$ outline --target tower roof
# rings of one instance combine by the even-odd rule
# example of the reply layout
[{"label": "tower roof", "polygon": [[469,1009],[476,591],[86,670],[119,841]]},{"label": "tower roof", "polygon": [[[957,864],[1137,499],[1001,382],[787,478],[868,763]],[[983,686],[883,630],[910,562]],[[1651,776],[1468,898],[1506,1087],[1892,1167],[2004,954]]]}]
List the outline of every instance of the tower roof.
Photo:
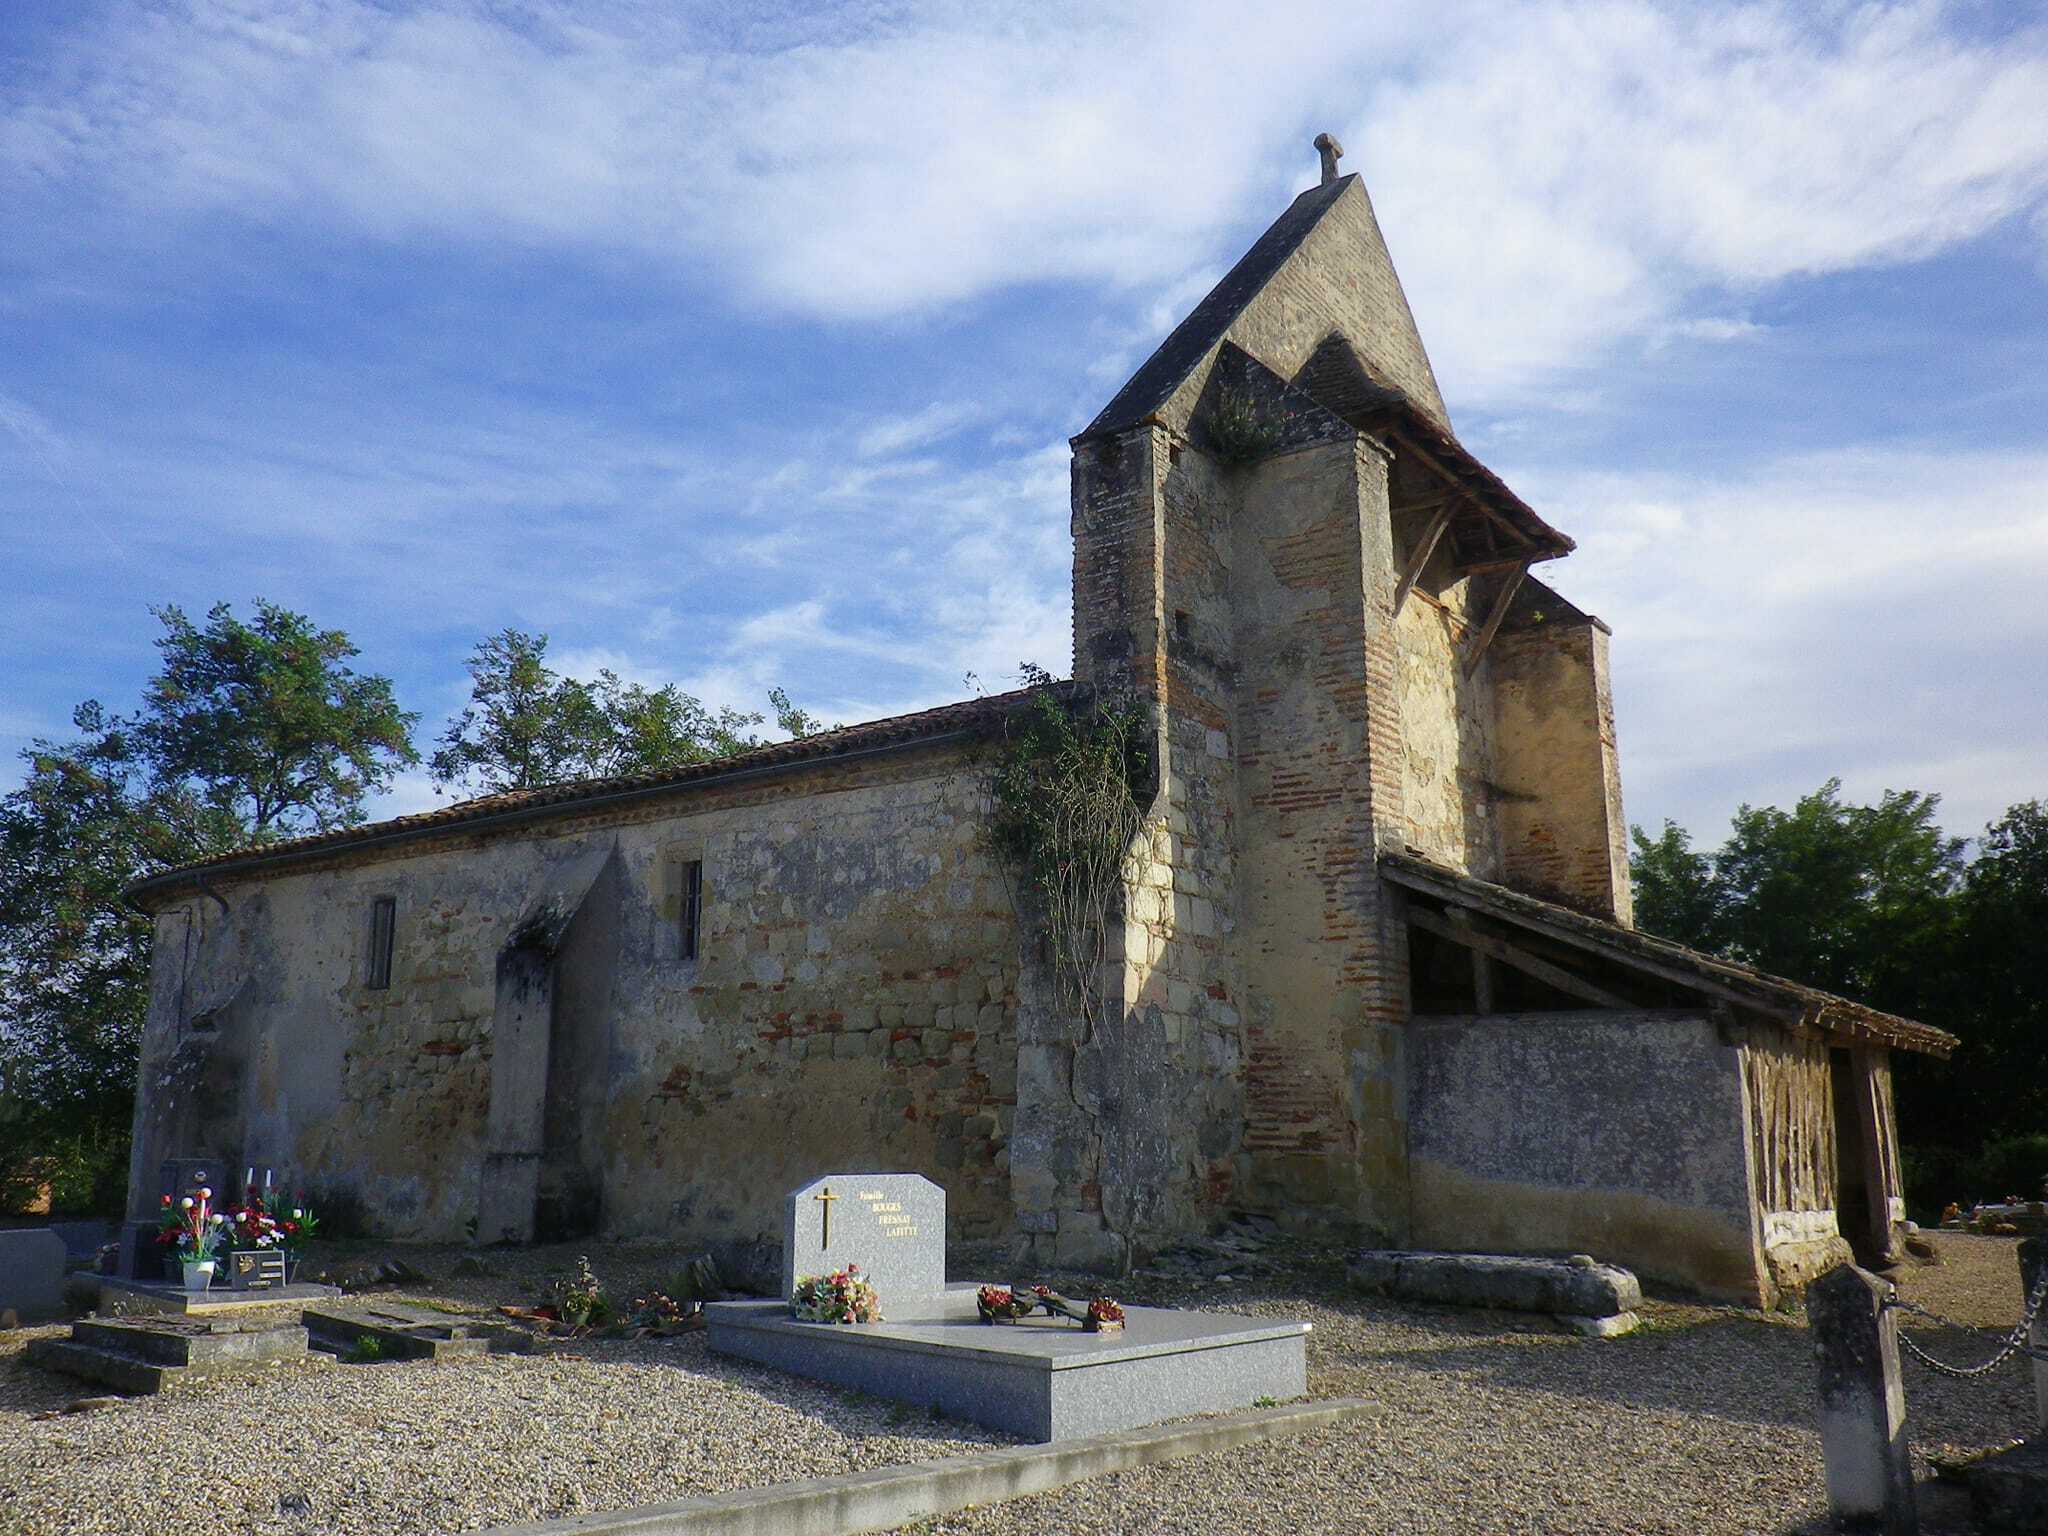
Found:
[{"label": "tower roof", "polygon": [[1448,415],[1362,181],[1356,174],[1335,177],[1300,194],[1114,396],[1076,441],[1121,430],[1159,416],[1177,427],[1223,341],[1232,340],[1283,376],[1293,376],[1332,332],[1343,335],[1377,376],[1397,389],[1422,413],[1448,432]]}]

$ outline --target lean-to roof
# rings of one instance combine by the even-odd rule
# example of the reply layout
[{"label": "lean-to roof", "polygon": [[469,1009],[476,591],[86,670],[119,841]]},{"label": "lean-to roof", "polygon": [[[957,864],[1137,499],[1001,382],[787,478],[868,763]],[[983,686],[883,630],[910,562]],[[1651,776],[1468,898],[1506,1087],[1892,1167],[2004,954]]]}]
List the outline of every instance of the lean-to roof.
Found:
[{"label": "lean-to roof", "polygon": [[1814,1030],[1840,1043],[1878,1045],[1946,1058],[1959,1042],[1952,1034],[1922,1023],[1880,1012],[1853,1001],[1566,908],[1448,868],[1413,851],[1381,853],[1379,863],[1382,877],[1403,888],[1567,945],[1619,967],[1634,970],[1766,1016],[1788,1026]]}]

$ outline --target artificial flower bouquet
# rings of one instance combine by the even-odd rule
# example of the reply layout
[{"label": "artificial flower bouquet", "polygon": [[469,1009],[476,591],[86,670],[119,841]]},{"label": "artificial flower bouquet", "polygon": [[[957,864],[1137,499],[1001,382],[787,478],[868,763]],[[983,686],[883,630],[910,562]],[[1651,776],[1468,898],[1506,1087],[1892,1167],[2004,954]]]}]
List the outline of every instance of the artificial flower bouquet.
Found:
[{"label": "artificial flower bouquet", "polygon": [[317,1218],[303,1199],[250,1188],[240,1205],[226,1211],[223,1225],[231,1250],[278,1251],[284,1255],[288,1279],[295,1275],[308,1242],[317,1234]]},{"label": "artificial flower bouquet", "polygon": [[799,1279],[790,1300],[791,1314],[800,1320],[844,1324],[881,1322],[879,1298],[873,1287],[860,1273],[857,1265],[851,1264],[824,1277],[806,1276]]},{"label": "artificial flower bouquet", "polygon": [[977,1309],[983,1323],[1014,1323],[1032,1312],[1037,1304],[1034,1298],[1019,1295],[1011,1289],[985,1284],[977,1291]]},{"label": "artificial flower bouquet", "polygon": [[203,1290],[211,1284],[216,1258],[223,1241],[224,1216],[213,1208],[213,1189],[201,1181],[206,1176],[201,1172],[188,1194],[177,1198],[163,1194],[158,1243],[175,1249],[182,1267],[182,1277],[187,1290]]},{"label": "artificial flower bouquet", "polygon": [[1064,1317],[1082,1324],[1084,1331],[1095,1333],[1116,1332],[1123,1328],[1126,1319],[1122,1307],[1112,1298],[1105,1296],[1096,1297],[1084,1306],[1040,1284],[1030,1288],[1037,1305],[1042,1305],[1049,1314]]}]

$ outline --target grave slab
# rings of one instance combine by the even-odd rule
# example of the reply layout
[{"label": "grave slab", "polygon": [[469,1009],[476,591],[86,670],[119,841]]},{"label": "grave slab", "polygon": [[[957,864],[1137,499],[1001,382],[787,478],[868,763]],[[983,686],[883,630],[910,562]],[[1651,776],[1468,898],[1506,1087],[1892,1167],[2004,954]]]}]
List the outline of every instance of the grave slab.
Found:
[{"label": "grave slab", "polygon": [[61,1236],[47,1228],[0,1230],[0,1311],[14,1310],[23,1323],[47,1320],[67,1315],[64,1293],[67,1253]]},{"label": "grave slab", "polygon": [[794,1319],[778,1302],[717,1302],[705,1306],[709,1346],[715,1351],[995,1428],[1035,1441],[1053,1441],[1140,1427],[1180,1416],[1249,1407],[1262,1398],[1282,1400],[1305,1394],[1308,1323],[1130,1306],[1123,1332],[1090,1334],[1071,1321],[1040,1317],[1009,1325],[983,1324],[976,1313],[974,1285],[952,1288],[924,1314],[865,1325],[812,1324]]},{"label": "grave slab", "polygon": [[[1306,1392],[1306,1323],[1128,1306],[1123,1330],[1092,1334],[1071,1320],[1040,1315],[1013,1323],[985,1324],[977,1314],[975,1285],[945,1285],[944,1189],[916,1174],[836,1173],[793,1190],[786,1203],[783,1300],[707,1303],[704,1313],[711,1350],[1000,1429],[1030,1440],[1053,1441],[1140,1427],[1171,1418],[1250,1406],[1263,1398],[1290,1399]],[[824,1273],[856,1263],[878,1291],[883,1321],[857,1325],[804,1322],[790,1316],[786,1299],[799,1277]]]},{"label": "grave slab", "polygon": [[227,1316],[260,1308],[331,1301],[341,1298],[340,1287],[301,1281],[264,1290],[236,1290],[219,1287],[193,1293],[173,1283],[130,1280],[118,1277],[100,1277],[100,1307],[101,1312],[158,1313],[198,1317]]},{"label": "grave slab", "polygon": [[366,1339],[376,1339],[378,1346],[393,1358],[438,1360],[483,1355],[489,1351],[490,1341],[459,1319],[425,1309],[398,1304],[367,1304],[348,1306],[316,1306],[306,1308],[301,1316],[316,1347],[344,1354]]}]

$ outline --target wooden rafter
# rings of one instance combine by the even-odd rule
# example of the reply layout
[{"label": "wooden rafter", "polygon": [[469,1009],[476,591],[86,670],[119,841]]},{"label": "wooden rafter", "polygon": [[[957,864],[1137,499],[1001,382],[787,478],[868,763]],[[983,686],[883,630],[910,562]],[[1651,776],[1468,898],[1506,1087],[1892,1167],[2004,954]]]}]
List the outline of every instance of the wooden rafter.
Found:
[{"label": "wooden rafter", "polygon": [[1393,601],[1393,614],[1398,615],[1408,594],[1422,573],[1450,522],[1455,498],[1445,498],[1443,504],[1432,519],[1414,550],[1400,578]]},{"label": "wooden rafter", "polygon": [[1500,626],[1513,599],[1528,571],[1529,562],[1525,560],[1514,567],[1503,579],[1488,616],[1479,634],[1469,646],[1463,663],[1464,671],[1469,675],[1477,666]]},{"label": "wooden rafter", "polygon": [[1411,454],[1445,483],[1465,492],[1466,498],[1489,523],[1507,532],[1518,546],[1535,549],[1535,541],[1513,523],[1471,495],[1464,482],[1436,457],[1417,443],[1406,433],[1394,432],[1389,434],[1400,449]]},{"label": "wooden rafter", "polygon": [[1528,974],[1560,991],[1605,1008],[1635,1010],[1640,1006],[1567,970],[1507,942],[1494,933],[1480,929],[1467,911],[1463,921],[1454,921],[1411,903],[1405,917],[1413,926]]},{"label": "wooden rafter", "polygon": [[[1699,970],[1683,967],[1634,950],[1617,951],[1610,943],[1561,923],[1547,922],[1531,928],[1549,938],[1658,977],[1694,993],[1720,997],[1761,1014],[1781,1026],[1792,1027],[1800,1024],[1803,1008],[1770,998],[1764,989],[1732,977],[1725,981]],[[1423,876],[1408,868],[1382,866],[1390,879],[1450,905],[1459,902],[1459,894],[1449,879],[1438,880]],[[1411,903],[1410,921],[1417,910]]]}]

